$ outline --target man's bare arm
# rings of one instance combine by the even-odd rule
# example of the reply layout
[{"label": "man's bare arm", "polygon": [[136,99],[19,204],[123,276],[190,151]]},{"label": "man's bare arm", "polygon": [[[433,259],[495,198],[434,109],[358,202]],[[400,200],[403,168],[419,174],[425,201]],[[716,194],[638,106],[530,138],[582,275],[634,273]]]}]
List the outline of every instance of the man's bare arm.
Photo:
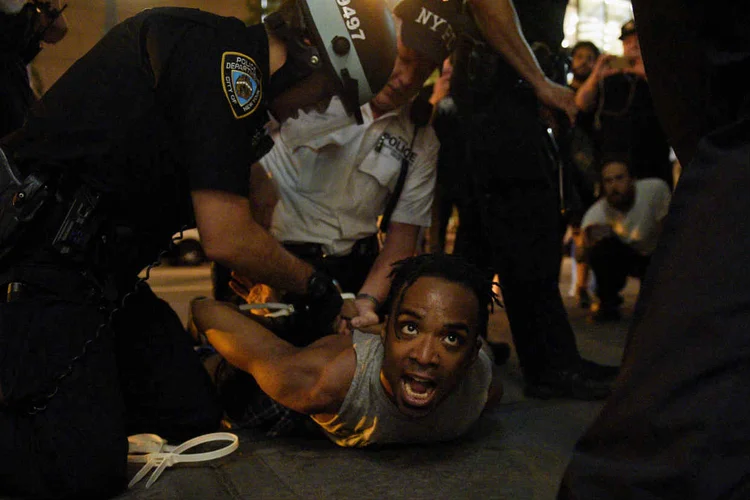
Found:
[{"label": "man's bare arm", "polygon": [[245,276],[277,288],[298,293],[305,293],[308,281],[313,272],[312,266],[298,259],[288,252],[265,230],[252,218],[249,200],[241,196],[214,190],[199,190],[192,192],[192,196],[196,220],[202,243],[207,256],[211,260],[216,261]]},{"label": "man's bare arm", "polygon": [[572,122],[575,118],[577,111],[572,90],[553,82],[546,77],[522,32],[515,8],[511,0],[467,0],[479,28],[483,34],[487,42],[506,59],[511,66],[527,81],[532,85],[539,100],[546,105],[566,112]]},{"label": "man's bare arm", "polygon": [[351,336],[333,335],[325,337],[304,348],[298,348],[281,339],[257,322],[245,316],[229,304],[207,299],[194,302],[192,312],[196,327],[205,333],[209,341],[230,364],[251,374],[264,392],[277,402],[302,414],[336,413],[343,402],[355,373],[356,361]]}]

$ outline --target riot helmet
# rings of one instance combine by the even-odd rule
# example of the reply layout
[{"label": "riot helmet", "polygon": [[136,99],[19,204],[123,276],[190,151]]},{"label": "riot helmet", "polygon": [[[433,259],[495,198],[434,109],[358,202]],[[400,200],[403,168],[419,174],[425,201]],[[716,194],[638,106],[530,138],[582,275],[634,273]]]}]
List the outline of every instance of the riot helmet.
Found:
[{"label": "riot helmet", "polygon": [[290,86],[314,71],[322,68],[334,76],[338,93],[348,113],[357,115],[357,122],[361,122],[360,106],[368,102],[386,84],[394,66],[397,53],[396,33],[393,20],[384,0],[295,0],[300,13],[301,27],[290,26],[278,13],[270,14],[265,21],[268,27],[285,42],[287,49],[287,63],[273,75],[271,85],[275,92]]}]

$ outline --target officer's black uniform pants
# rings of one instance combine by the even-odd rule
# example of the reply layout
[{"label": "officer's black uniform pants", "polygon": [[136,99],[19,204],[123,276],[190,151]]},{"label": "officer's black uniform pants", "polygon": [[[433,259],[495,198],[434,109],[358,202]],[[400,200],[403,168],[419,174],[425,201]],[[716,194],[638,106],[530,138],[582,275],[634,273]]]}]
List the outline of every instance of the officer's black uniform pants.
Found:
[{"label": "officer's black uniform pants", "polygon": [[457,100],[460,110],[464,110],[463,124],[467,141],[466,171],[471,175],[471,198],[461,212],[455,252],[468,256],[481,267],[492,269],[498,276],[515,346],[527,383],[534,383],[543,372],[573,369],[579,365],[580,358],[559,290],[559,268],[561,256],[560,231],[561,224],[560,203],[554,180],[553,166],[544,152],[544,129],[539,117],[536,98],[527,91],[498,86],[478,107]]},{"label": "officer's black uniform pants", "polygon": [[8,407],[0,407],[0,493],[45,498],[104,498],[123,488],[126,482],[127,435],[138,433],[156,433],[174,443],[217,429],[221,415],[210,380],[192,349],[189,339],[176,313],[145,286],[116,317],[115,336],[109,328],[102,329],[100,337],[88,346],[86,354],[74,364],[71,374],[60,382],[57,392],[37,414],[30,414],[13,405],[25,397],[46,393],[54,376],[61,374],[108,316],[95,306],[48,295],[40,295],[10,303],[0,303],[0,386]]}]

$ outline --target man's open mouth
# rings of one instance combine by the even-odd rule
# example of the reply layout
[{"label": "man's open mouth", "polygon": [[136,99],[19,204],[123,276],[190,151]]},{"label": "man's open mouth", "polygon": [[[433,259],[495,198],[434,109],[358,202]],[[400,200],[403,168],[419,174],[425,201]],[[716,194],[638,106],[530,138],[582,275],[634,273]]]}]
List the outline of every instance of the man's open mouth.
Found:
[{"label": "man's open mouth", "polygon": [[404,397],[404,403],[410,406],[420,408],[429,405],[432,401],[435,395],[436,385],[433,380],[416,376],[409,376],[405,375],[401,380],[403,399]]}]

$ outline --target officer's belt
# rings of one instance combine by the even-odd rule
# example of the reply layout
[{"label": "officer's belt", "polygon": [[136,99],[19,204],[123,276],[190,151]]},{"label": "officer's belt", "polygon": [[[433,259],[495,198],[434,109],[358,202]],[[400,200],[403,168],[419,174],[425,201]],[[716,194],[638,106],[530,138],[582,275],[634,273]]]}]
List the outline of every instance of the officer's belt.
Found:
[{"label": "officer's belt", "polygon": [[315,258],[338,259],[344,259],[366,257],[371,257],[377,254],[379,249],[377,236],[373,235],[362,239],[357,240],[349,253],[344,255],[330,255],[326,253],[324,245],[317,243],[283,243],[283,246],[291,253],[300,258]]},{"label": "officer's belt", "polygon": [[86,277],[81,271],[59,267],[42,267],[37,264],[32,267],[21,265],[14,266],[0,273],[0,303],[11,302],[19,299],[36,298],[43,296],[55,297],[73,302],[78,302],[82,303],[96,301],[101,297],[101,292],[90,278]]}]

